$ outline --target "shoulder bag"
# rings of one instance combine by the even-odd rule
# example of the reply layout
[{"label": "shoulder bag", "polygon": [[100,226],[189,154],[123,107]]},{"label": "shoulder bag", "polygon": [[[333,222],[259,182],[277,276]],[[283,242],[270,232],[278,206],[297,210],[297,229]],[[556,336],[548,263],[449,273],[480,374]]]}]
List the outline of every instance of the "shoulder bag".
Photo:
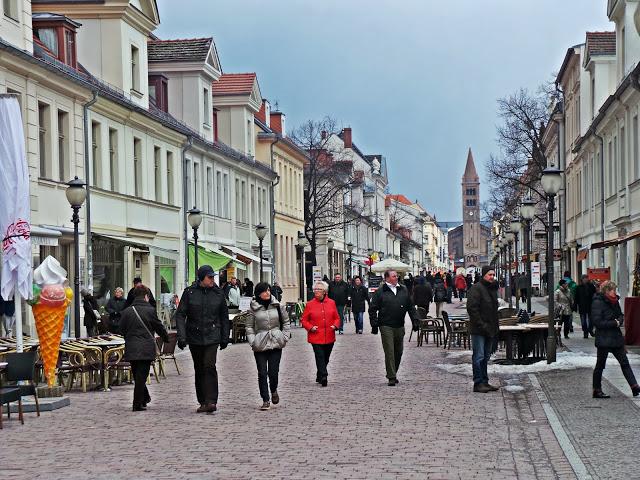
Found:
[{"label": "shoulder bag", "polygon": [[155,342],[155,337],[148,328],[135,308],[132,305],[131,309],[132,308],[136,316],[153,341],[155,349],[156,356],[160,356],[161,352],[156,341]]}]

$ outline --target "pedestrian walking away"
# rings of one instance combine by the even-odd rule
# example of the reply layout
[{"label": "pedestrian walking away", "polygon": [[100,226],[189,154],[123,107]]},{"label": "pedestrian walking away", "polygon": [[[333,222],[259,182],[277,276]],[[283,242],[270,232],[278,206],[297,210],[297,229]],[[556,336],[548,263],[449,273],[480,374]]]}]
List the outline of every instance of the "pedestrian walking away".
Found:
[{"label": "pedestrian walking away", "polygon": [[484,266],[481,273],[482,277],[479,282],[474,284],[468,291],[466,308],[469,316],[472,350],[472,361],[474,392],[485,393],[500,389],[490,384],[487,369],[488,362],[497,345],[497,336],[499,331],[498,310],[498,284],[495,280],[495,272],[492,266]]},{"label": "pedestrian walking away", "polygon": [[195,389],[199,405],[197,413],[211,413],[217,410],[218,392],[218,381],[216,365],[218,347],[222,350],[226,348],[229,342],[230,326],[228,310],[223,292],[214,282],[214,272],[211,266],[203,265],[198,269],[197,274],[198,281],[184,290],[175,316],[178,339],[177,346],[182,349],[189,345],[195,372]]},{"label": "pedestrian walking away", "polygon": [[279,367],[283,349],[290,338],[290,323],[286,310],[282,308],[277,298],[272,294],[269,284],[260,281],[255,287],[255,296],[251,302],[249,313],[246,322],[246,330],[247,340],[253,351],[258,372],[258,379],[259,391],[263,402],[260,410],[270,410],[270,403],[277,404],[281,401],[278,393]]},{"label": "pedestrian walking away", "polygon": [[[127,297],[124,308],[126,308],[132,305],[135,299],[135,287],[139,285],[143,284],[141,277],[137,276],[133,280],[133,284],[132,288],[128,291]],[[156,305],[156,301],[152,293],[149,291],[149,302],[155,309]]]},{"label": "pedestrian walking away", "polygon": [[555,306],[555,310],[554,312],[555,316],[561,323],[564,327],[564,338],[568,340],[571,329],[572,319],[572,298],[567,281],[564,279],[560,279],[558,289],[554,292]]},{"label": "pedestrian walking away", "polygon": [[344,324],[344,319],[345,307],[348,303],[349,299],[349,286],[342,278],[341,274],[336,274],[333,281],[329,283],[328,297],[334,301],[340,318],[339,334],[343,334]]},{"label": "pedestrian walking away", "polygon": [[435,277],[435,280],[433,290],[433,299],[436,304],[436,318],[442,318],[442,314],[441,314],[443,306],[447,299],[447,290],[443,279],[440,273],[438,272]]},{"label": "pedestrian walking away", "polygon": [[455,278],[454,282],[455,284],[455,288],[457,289],[458,297],[461,303],[463,299],[464,299],[466,290],[467,290],[467,282],[464,275],[460,272]]},{"label": "pedestrian walking away", "polygon": [[596,288],[587,275],[582,275],[581,282],[576,288],[575,293],[573,311],[577,310],[580,316],[583,333],[585,340],[590,335],[595,336],[593,324],[591,318],[591,309],[594,296],[596,293]]},{"label": "pedestrian walking away", "polygon": [[386,270],[384,274],[384,284],[376,290],[372,297],[369,312],[371,325],[379,328],[385,357],[386,376],[390,387],[399,383],[397,375],[403,352],[403,344],[405,332],[404,324],[406,315],[409,314],[414,332],[418,330],[418,320],[415,307],[407,288],[403,285],[398,283],[398,273],[393,270]]},{"label": "pedestrian walking away", "polygon": [[244,281],[244,285],[242,291],[242,295],[245,296],[249,297],[253,297],[254,293],[254,284],[249,278],[245,278]]},{"label": "pedestrian walking away", "polygon": [[336,332],[340,326],[340,319],[335,302],[328,297],[327,293],[329,288],[326,282],[319,281],[314,283],[313,288],[314,298],[307,303],[302,316],[302,326],[308,331],[308,341],[312,346],[314,353],[316,365],[316,382],[326,387],[328,383],[328,372],[327,368],[332,350],[336,339]]},{"label": "pedestrian walking away", "polygon": [[357,275],[354,279],[354,284],[351,289],[350,293],[351,303],[351,309],[354,316],[355,330],[357,334],[363,334],[363,324],[364,320],[365,304],[369,304],[370,300],[368,290],[362,283],[362,279]]},{"label": "pedestrian walking away", "polygon": [[591,312],[592,321],[595,328],[595,345],[597,349],[597,359],[593,374],[593,398],[607,398],[611,397],[603,392],[601,384],[602,374],[605,368],[608,355],[611,352],[619,363],[625,378],[631,388],[634,397],[640,395],[640,387],[637,382],[628,360],[624,345],[624,338],[620,328],[624,322],[624,317],[619,304],[619,298],[616,293],[617,285],[611,281],[606,281],[601,285],[600,292],[594,295]]},{"label": "pedestrian walking away", "polygon": [[164,342],[169,343],[167,331],[157,316],[156,309],[149,304],[150,290],[141,283],[134,288],[134,300],[131,306],[122,311],[120,322],[120,331],[125,340],[125,349],[124,358],[131,364],[131,370],[134,380],[133,411],[144,411],[151,400],[146,384],[152,362],[156,361],[156,344],[154,332],[158,334]]},{"label": "pedestrian walking away", "polygon": [[81,293],[83,300],[84,323],[88,337],[93,337],[97,335],[97,329],[98,323],[101,319],[99,311],[99,307],[97,301],[91,292],[91,291],[82,289]]},{"label": "pedestrian walking away", "polygon": [[414,287],[412,298],[415,306],[425,309],[427,315],[429,311],[429,306],[433,298],[433,294],[432,289],[430,285],[423,276],[421,276],[416,279],[416,284]]}]

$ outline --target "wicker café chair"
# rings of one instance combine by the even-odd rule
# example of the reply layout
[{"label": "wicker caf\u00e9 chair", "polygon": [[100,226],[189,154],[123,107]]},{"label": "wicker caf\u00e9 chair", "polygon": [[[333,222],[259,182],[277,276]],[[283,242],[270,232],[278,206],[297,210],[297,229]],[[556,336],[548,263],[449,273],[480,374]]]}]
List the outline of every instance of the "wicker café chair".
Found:
[{"label": "wicker caf\u00e9 chair", "polygon": [[245,312],[235,316],[232,322],[232,340],[234,344],[237,343],[244,342],[247,340],[246,335],[246,322],[249,312]]}]

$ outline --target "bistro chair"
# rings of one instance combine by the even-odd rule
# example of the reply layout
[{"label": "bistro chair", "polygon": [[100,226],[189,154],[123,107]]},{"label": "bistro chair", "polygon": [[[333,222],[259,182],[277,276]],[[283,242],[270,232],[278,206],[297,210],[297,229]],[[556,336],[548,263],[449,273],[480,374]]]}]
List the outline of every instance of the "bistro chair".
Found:
[{"label": "bistro chair", "polygon": [[165,365],[164,361],[168,359],[173,360],[177,371],[178,375],[180,375],[179,367],[175,355],[175,350],[177,343],[177,332],[168,332],[169,338],[169,342],[164,342],[161,337],[156,337],[156,343],[160,352],[157,358],[158,363],[160,372],[164,378],[166,378],[165,371]]},{"label": "bistro chair", "polygon": [[466,350],[468,343],[471,347],[471,343],[467,324],[462,325],[458,323],[454,323],[455,327],[451,324],[448,313],[446,311],[442,311],[442,317],[446,330],[446,334],[444,344],[444,349],[451,349],[452,345],[457,344],[457,346],[463,346]]},{"label": "bistro chair", "polygon": [[19,406],[19,418],[22,424],[24,424],[24,420],[20,388],[16,387],[2,387],[0,390],[0,429],[3,429],[2,416],[3,413],[2,408],[3,405],[7,405],[7,418],[10,419],[10,403],[17,401]]},{"label": "bistro chair", "polygon": [[248,314],[250,313],[247,312],[236,315],[232,321],[232,340],[234,344],[246,341],[246,321]]},{"label": "bistro chair", "polygon": [[444,328],[442,324],[440,324],[439,319],[429,318],[420,320],[418,321],[420,322],[419,326],[417,344],[418,347],[422,346],[424,340],[428,344],[429,335],[431,334],[436,345],[438,348],[443,342],[443,338]]},{"label": "bistro chair", "polygon": [[[426,310],[422,307],[416,307],[417,317],[419,320],[423,320],[429,318]],[[413,329],[411,329],[410,336],[408,340],[410,342],[412,337],[413,331]]]},{"label": "bistro chair", "polygon": [[23,383],[9,386],[19,388],[21,396],[33,395],[35,401],[37,416],[40,416],[39,399],[38,399],[36,383],[34,382],[35,372],[35,363],[39,353],[35,350],[19,353],[11,353],[5,356],[7,362],[7,366],[5,372],[5,377],[8,382],[25,382]]}]

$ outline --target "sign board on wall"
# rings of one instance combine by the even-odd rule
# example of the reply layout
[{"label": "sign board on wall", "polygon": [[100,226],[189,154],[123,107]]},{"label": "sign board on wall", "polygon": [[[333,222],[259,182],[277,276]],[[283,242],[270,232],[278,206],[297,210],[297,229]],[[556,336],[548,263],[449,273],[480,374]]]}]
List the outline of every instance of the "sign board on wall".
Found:
[{"label": "sign board on wall", "polygon": [[320,266],[313,266],[312,268],[312,272],[313,282],[320,281],[322,280],[322,270]]},{"label": "sign board on wall", "polygon": [[536,287],[540,288],[541,284],[541,276],[540,271],[541,273],[541,267],[540,262],[531,262],[531,283],[532,287]]},{"label": "sign board on wall", "polygon": [[610,267],[604,268],[588,268],[587,273],[589,280],[595,280],[601,282],[610,280],[611,278]]},{"label": "sign board on wall", "polygon": [[252,298],[253,297],[243,296],[240,299],[239,306],[239,310],[242,312],[248,311],[250,309],[250,305]]}]

